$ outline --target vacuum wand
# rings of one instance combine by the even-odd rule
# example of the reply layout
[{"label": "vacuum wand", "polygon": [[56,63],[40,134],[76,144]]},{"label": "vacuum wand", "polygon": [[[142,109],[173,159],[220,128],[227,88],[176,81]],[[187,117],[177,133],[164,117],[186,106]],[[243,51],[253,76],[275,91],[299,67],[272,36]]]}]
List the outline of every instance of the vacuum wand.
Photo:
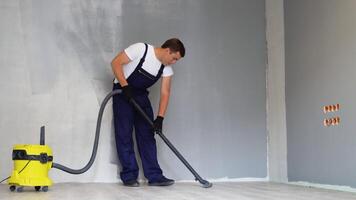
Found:
[{"label": "vacuum wand", "polygon": [[[189,170],[195,177],[195,179],[201,183],[203,188],[208,188],[212,187],[212,183],[208,182],[208,181],[203,179],[193,168],[188,162],[179,152],[173,145],[165,136],[161,131],[156,131],[156,135],[157,133],[161,138],[174,153]],[[134,99],[131,99],[130,101],[138,112],[140,113],[151,126],[153,126],[153,122],[151,120],[147,115],[137,103]]]}]

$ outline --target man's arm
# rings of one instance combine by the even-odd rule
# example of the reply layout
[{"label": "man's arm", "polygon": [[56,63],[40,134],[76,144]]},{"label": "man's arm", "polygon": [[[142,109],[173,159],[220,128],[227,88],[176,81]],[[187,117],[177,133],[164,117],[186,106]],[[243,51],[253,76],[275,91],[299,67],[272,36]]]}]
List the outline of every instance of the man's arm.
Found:
[{"label": "man's arm", "polygon": [[111,63],[112,69],[115,76],[118,80],[120,84],[122,87],[128,85],[126,78],[124,77],[123,66],[123,65],[127,64],[131,61],[124,51],[122,51],[115,57]]},{"label": "man's arm", "polygon": [[164,117],[168,105],[170,94],[171,82],[172,76],[167,76],[169,77],[163,77],[162,80],[160,94],[160,101],[159,105],[158,116]]}]

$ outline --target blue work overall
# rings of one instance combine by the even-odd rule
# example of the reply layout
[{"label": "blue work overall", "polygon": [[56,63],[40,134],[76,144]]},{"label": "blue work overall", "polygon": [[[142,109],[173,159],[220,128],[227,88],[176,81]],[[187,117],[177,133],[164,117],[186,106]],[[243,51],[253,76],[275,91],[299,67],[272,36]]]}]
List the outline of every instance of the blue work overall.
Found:
[{"label": "blue work overall", "polygon": [[[157,152],[156,143],[153,130],[149,123],[142,117],[128,101],[122,93],[113,97],[114,126],[115,128],[115,137],[118,156],[122,166],[122,169],[120,173],[121,180],[124,182],[137,179],[139,171],[138,165],[135,156],[132,133],[133,131],[133,127],[135,127],[136,141],[143,167],[145,177],[150,181],[159,180],[163,175],[157,160]],[[131,88],[133,93],[133,97],[153,122],[153,110],[148,95],[147,89],[159,80],[162,74],[165,65],[162,64],[156,77],[150,74],[142,68],[147,52],[148,47],[145,43],[145,52],[139,63],[132,74],[126,79]],[[120,84],[116,83],[113,88],[114,90],[121,88]]]}]

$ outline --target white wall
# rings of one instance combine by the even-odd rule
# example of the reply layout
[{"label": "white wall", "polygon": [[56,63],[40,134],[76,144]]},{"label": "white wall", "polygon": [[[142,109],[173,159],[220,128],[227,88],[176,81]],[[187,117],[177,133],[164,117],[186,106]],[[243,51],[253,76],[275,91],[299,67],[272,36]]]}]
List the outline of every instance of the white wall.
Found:
[{"label": "white wall", "polygon": [[285,71],[284,26],[284,13],[283,0],[266,0],[266,27],[267,49],[268,58],[267,67],[267,122],[268,144],[268,175],[270,181],[283,182],[288,182],[287,173],[287,143],[286,120],[285,95]]}]

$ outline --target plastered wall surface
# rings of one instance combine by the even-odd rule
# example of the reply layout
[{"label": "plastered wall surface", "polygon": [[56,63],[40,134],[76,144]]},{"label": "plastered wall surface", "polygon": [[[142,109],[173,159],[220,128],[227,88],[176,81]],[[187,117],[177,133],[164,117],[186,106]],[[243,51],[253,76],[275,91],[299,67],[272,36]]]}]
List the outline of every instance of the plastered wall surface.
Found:
[{"label": "plastered wall surface", "polygon": [[[264,1],[256,0],[193,1],[173,0],[166,1],[160,0],[141,1],[135,0],[74,1],[16,0],[0,1],[0,89],[1,93],[0,108],[0,178],[10,175],[12,168],[11,153],[13,144],[30,143],[39,143],[39,130],[42,125],[46,125],[46,143],[52,147],[55,161],[73,168],[79,168],[85,165],[90,156],[99,106],[103,98],[111,89],[113,76],[111,72],[110,62],[120,50],[135,42],[147,42],[157,46],[170,37],[180,37],[185,44],[187,51],[186,57],[175,65],[171,100],[164,124],[164,133],[200,174],[208,179],[253,177],[258,178],[266,178],[266,99],[265,78],[266,58]],[[55,182],[116,182],[120,167],[117,163],[113,133],[111,103],[108,104],[104,116],[97,158],[92,168],[86,174],[75,176],[54,169],[50,171],[50,175]],[[161,140],[157,138],[160,164],[167,176],[179,180],[193,180],[192,176]],[[151,88],[150,97],[156,110],[158,103],[158,86]]]},{"label": "plastered wall surface", "polygon": [[[356,166],[355,157],[356,146],[355,125],[354,121],[356,109],[355,104],[355,79],[356,75],[355,58],[356,47],[355,38],[356,32],[355,23],[356,15],[354,11],[356,2],[351,0],[340,1],[334,0],[325,1],[319,0],[310,1],[306,0],[298,1],[286,0],[285,5],[286,52],[286,89],[288,156],[288,175],[289,181],[301,181],[313,183],[356,187],[356,177],[354,170]],[[332,126],[324,126],[323,120],[334,117],[340,117],[340,125]],[[326,105],[333,105],[340,104],[340,109],[335,112],[324,113],[322,108]]]},{"label": "plastered wall surface", "polygon": [[288,182],[287,167],[287,142],[286,119],[285,92],[285,49],[284,26],[284,0],[266,0],[266,31],[267,51],[268,59],[266,73],[267,103],[266,101],[267,109],[267,123],[268,153],[268,180],[275,182]]}]

